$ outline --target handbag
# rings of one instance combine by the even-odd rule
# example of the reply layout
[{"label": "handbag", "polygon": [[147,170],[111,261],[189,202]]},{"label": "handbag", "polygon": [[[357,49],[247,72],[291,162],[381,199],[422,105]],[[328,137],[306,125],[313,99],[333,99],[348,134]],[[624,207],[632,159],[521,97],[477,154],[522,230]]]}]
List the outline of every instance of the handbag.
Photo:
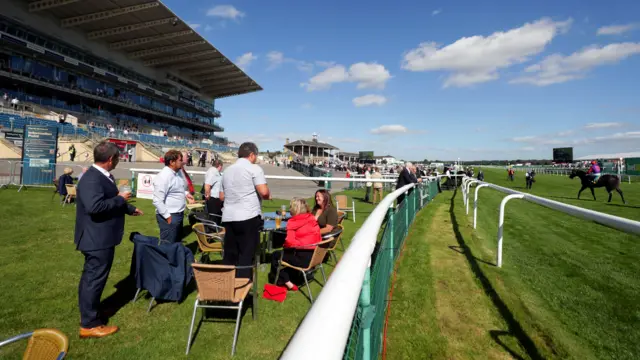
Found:
[{"label": "handbag", "polygon": [[287,293],[287,288],[285,287],[275,285],[271,284],[264,284],[263,298],[275,301],[282,302],[286,299]]}]

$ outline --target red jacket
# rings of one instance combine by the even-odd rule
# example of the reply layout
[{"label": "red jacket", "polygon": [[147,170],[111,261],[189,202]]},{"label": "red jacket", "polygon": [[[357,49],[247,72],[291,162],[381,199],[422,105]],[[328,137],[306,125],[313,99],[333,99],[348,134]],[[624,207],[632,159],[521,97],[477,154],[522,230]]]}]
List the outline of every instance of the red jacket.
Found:
[{"label": "red jacket", "polygon": [[[299,247],[307,245],[319,243],[321,240],[320,228],[316,219],[313,215],[309,213],[298,214],[287,221],[287,235],[284,243],[284,247]],[[314,249],[316,246],[306,246],[305,249]]]}]

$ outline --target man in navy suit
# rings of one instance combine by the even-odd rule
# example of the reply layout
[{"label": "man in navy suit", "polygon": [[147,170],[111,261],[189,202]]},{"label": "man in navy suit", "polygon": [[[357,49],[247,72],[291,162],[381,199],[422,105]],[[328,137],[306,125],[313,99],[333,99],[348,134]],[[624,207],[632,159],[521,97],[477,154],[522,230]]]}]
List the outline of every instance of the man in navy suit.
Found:
[{"label": "man in navy suit", "polygon": [[131,196],[130,192],[119,193],[114,177],[108,172],[116,168],[120,155],[119,149],[113,143],[102,141],[94,149],[94,163],[86,172],[77,186],[75,240],[76,247],[85,257],[84,269],[79,284],[79,305],[81,317],[81,326],[79,334],[81,338],[108,336],[118,331],[118,326],[105,326],[99,315],[99,306],[101,298],[114,258],[115,246],[121,242],[124,232],[125,214],[136,216],[143,215],[142,211],[127,203]]},{"label": "man in navy suit", "polygon": [[[411,162],[407,162],[404,167],[399,174],[399,176],[396,185],[396,190],[401,188],[409,184],[414,183],[422,182],[422,178],[417,178],[415,174],[416,168]],[[397,202],[399,206],[405,198],[405,194],[401,194],[403,195],[398,196]],[[410,194],[413,189],[411,189],[407,192]]]}]

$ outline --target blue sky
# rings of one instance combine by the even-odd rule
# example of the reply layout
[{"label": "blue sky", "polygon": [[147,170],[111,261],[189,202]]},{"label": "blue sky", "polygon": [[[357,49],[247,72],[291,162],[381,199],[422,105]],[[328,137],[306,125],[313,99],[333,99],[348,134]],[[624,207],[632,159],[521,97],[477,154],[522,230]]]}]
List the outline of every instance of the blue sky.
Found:
[{"label": "blue sky", "polygon": [[437,1],[239,1],[225,2],[165,0],[166,4],[228,57],[237,62],[265,91],[218,100],[226,136],[236,141],[254,140],[261,149],[281,149],[285,139],[310,139],[312,133],[345,151],[373,150],[377,155],[390,154],[402,159],[492,159],[551,158],[553,147],[574,146],[576,157],[591,154],[640,150],[640,1],[493,1],[461,0],[453,2]]}]

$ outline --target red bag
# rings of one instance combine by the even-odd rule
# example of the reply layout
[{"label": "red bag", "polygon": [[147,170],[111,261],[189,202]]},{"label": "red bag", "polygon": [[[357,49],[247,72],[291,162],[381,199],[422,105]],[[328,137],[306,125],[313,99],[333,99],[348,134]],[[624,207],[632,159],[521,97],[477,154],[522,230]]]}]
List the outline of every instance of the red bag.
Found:
[{"label": "red bag", "polygon": [[287,294],[287,288],[285,287],[269,284],[264,284],[263,298],[280,302],[284,302],[286,298]]}]

